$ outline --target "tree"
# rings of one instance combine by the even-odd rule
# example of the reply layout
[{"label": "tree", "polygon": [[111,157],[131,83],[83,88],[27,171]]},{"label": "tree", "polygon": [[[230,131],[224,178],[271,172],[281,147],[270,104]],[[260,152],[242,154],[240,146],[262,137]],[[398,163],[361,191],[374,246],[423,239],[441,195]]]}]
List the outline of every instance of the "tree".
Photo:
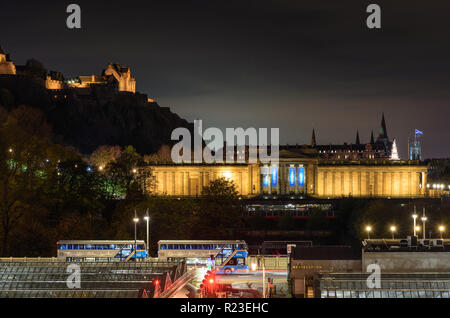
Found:
[{"label": "tree", "polygon": [[107,165],[112,162],[115,162],[121,155],[121,150],[119,146],[112,146],[105,145],[98,147],[89,157],[89,163],[94,166],[97,167],[103,167],[103,168]]},{"label": "tree", "polygon": [[162,163],[168,163],[172,162],[171,154],[171,150],[169,146],[167,145],[162,145],[159,149],[157,153],[158,161]]},{"label": "tree", "polygon": [[4,255],[8,253],[8,240],[11,232],[32,203],[36,201],[40,192],[44,187],[46,177],[53,173],[56,167],[56,161],[58,148],[53,146],[51,142],[46,138],[42,138],[37,135],[29,133],[23,129],[16,118],[10,114],[5,122],[0,126],[0,212],[2,239],[1,253]]},{"label": "tree", "polygon": [[241,217],[241,201],[235,186],[233,182],[224,178],[220,178],[210,182],[208,186],[204,187],[199,202],[199,207],[198,212],[194,216],[194,226],[196,238],[201,239],[230,239],[235,237],[239,229],[243,227],[243,223]]}]

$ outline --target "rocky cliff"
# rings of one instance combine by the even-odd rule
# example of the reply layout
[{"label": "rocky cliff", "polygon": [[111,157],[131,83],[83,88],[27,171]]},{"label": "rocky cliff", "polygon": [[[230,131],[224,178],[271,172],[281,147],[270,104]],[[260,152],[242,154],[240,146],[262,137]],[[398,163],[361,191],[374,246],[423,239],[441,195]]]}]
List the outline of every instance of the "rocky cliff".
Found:
[{"label": "rocky cliff", "polygon": [[45,113],[48,122],[52,125],[55,138],[60,142],[72,145],[79,149],[82,153],[90,153],[101,145],[132,145],[142,154],[155,153],[162,144],[171,144],[170,138],[172,130],[178,127],[186,127],[192,131],[192,125],[165,107],[161,107],[155,102],[148,102],[146,94],[119,92],[112,87],[104,86],[94,86],[88,90],[69,89],[54,91],[45,89],[40,79],[27,76],[15,75],[0,75],[0,104],[9,109],[22,104],[41,109]]}]

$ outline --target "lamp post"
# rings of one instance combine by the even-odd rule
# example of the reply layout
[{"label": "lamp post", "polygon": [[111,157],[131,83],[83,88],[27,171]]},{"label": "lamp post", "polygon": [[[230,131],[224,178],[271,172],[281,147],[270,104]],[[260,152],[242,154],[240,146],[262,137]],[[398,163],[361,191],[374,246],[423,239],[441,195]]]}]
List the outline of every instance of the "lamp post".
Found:
[{"label": "lamp post", "polygon": [[442,224],[440,227],[439,225],[440,238],[443,239],[443,233],[445,230],[445,228]]},{"label": "lamp post", "polygon": [[413,230],[414,228],[414,234],[412,235],[416,236],[416,229],[417,225],[416,224],[416,220],[418,216],[415,212],[412,216],[414,221]]},{"label": "lamp post", "polygon": [[149,253],[150,248],[149,243],[149,224],[150,218],[148,208],[146,211],[146,216],[145,214],[144,218],[146,221],[147,229],[146,227],[147,231],[147,256],[148,258],[150,254]]},{"label": "lamp post", "polygon": [[415,228],[415,232],[420,232],[421,229],[420,226],[416,226]]},{"label": "lamp post", "polygon": [[391,226],[390,228],[392,235],[392,239],[394,240],[395,239],[394,234],[394,233],[396,230],[396,226]]},{"label": "lamp post", "polygon": [[426,237],[426,233],[425,222],[427,221],[427,217],[425,215],[425,208],[423,208],[423,216],[421,218],[423,225],[423,239],[427,238]]},{"label": "lamp post", "polygon": [[366,226],[366,230],[368,234],[368,239],[370,239],[370,233],[372,229],[372,227],[370,226]]},{"label": "lamp post", "polygon": [[135,215],[133,219],[134,223],[135,227],[134,225],[135,243],[134,249],[135,257],[135,262],[137,262],[137,224],[139,220],[139,218],[137,216],[136,209],[135,211]]}]

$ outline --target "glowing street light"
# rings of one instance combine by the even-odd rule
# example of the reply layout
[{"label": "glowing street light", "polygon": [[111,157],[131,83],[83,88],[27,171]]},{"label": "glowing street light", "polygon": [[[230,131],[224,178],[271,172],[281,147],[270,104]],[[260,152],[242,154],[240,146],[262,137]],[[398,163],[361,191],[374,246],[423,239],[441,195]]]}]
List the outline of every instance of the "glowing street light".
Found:
[{"label": "glowing street light", "polygon": [[396,226],[391,226],[390,228],[392,235],[392,239],[395,239],[394,234],[396,230]]},{"label": "glowing street light", "polygon": [[[416,236],[416,220],[418,216],[415,212],[414,213],[412,216],[414,221],[413,230],[414,228],[414,234],[412,235]],[[415,211],[415,205],[414,207],[414,211]]]},{"label": "glowing street light", "polygon": [[440,234],[442,240],[443,238],[443,232],[445,231],[445,227],[442,225],[439,226],[439,230]]},{"label": "glowing street light", "polygon": [[135,262],[137,262],[137,223],[139,222],[139,218],[137,216],[136,209],[135,212],[135,217],[134,215],[133,221],[135,225],[134,229],[135,231],[135,247],[134,251],[135,255]]},{"label": "glowing street light", "polygon": [[370,232],[372,231],[372,227],[370,226],[366,226],[366,230],[368,234],[368,239],[370,239]]},{"label": "glowing street light", "polygon": [[427,238],[426,237],[426,233],[425,222],[427,221],[427,217],[425,215],[425,208],[423,208],[423,216],[421,218],[423,225],[423,239]]},{"label": "glowing street light", "polygon": [[145,222],[146,220],[147,230],[147,257],[149,257],[149,247],[150,249],[149,242],[149,224],[150,218],[148,208],[146,211],[146,215],[144,217]]},{"label": "glowing street light", "polygon": [[418,232],[420,232],[421,229],[420,226],[416,226],[415,229],[415,233]]}]

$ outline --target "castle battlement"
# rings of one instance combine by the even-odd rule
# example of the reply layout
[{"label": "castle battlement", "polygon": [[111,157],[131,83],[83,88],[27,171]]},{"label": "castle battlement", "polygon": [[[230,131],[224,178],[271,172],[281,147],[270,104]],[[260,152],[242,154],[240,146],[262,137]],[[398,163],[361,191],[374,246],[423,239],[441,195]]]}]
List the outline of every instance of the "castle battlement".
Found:
[{"label": "castle battlement", "polygon": [[[62,74],[53,72],[42,69],[43,74],[39,74],[39,76],[44,82],[45,88],[49,90],[59,90],[67,88],[86,89],[90,89],[92,85],[116,85],[119,92],[125,92],[136,93],[136,79],[131,75],[131,71],[129,67],[125,67],[118,64],[108,63],[107,67],[102,71],[101,75],[96,75],[80,76],[73,78],[64,80]],[[16,75],[16,67],[10,59],[9,55],[5,53],[2,47],[0,45],[0,74]],[[28,65],[23,66],[19,66],[20,74],[33,75],[32,72],[28,73],[27,69]],[[58,76],[54,77],[56,73]]]},{"label": "castle battlement", "polygon": [[10,59],[9,55],[5,53],[2,47],[0,45],[0,74],[16,75],[16,68],[14,64]]}]

